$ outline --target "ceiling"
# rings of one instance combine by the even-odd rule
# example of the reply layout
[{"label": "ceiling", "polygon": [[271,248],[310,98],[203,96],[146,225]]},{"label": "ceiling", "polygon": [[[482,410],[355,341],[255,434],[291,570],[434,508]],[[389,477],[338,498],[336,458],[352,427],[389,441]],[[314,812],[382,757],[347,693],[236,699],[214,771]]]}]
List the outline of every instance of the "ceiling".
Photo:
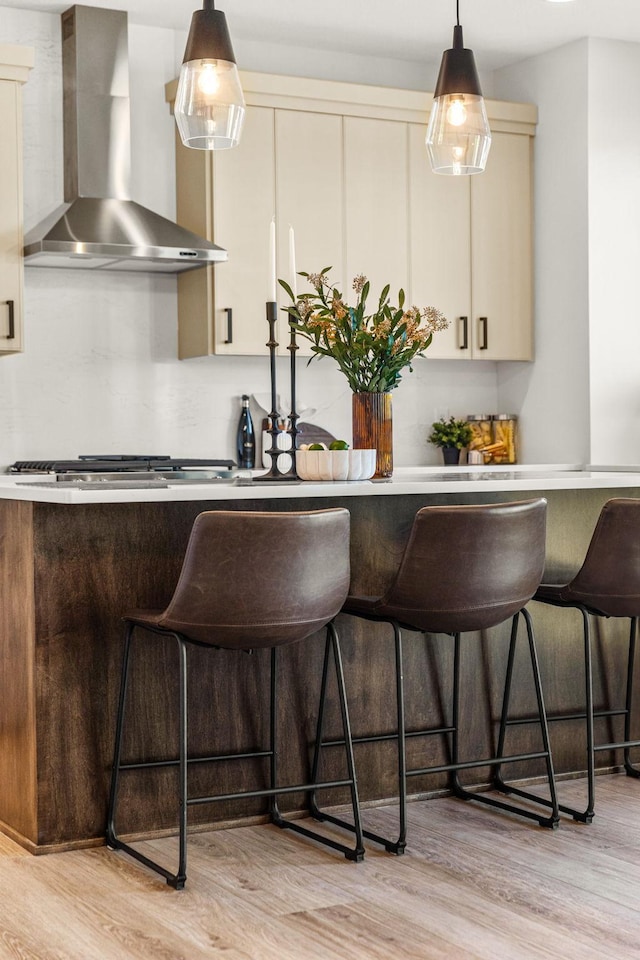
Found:
[{"label": "ceiling", "polygon": [[[262,40],[363,55],[419,62],[437,60],[444,48],[450,46],[456,0],[386,0],[281,0],[219,0],[216,7],[226,12],[232,36],[240,40]],[[479,69],[495,69],[585,36],[640,42],[640,0],[572,0],[568,2],[550,2],[546,0],[460,0],[460,16],[466,44],[474,49]],[[88,5],[129,11],[130,22],[187,30],[192,12],[200,6],[199,0],[89,0]],[[69,0],[0,0],[0,7],[15,7],[58,14],[72,5]]]}]

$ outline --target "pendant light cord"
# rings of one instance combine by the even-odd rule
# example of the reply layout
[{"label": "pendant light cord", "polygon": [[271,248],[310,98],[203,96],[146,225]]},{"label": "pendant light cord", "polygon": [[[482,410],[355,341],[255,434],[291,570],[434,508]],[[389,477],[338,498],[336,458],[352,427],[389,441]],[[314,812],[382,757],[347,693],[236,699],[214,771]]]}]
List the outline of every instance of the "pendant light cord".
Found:
[{"label": "pendant light cord", "polygon": [[459,9],[459,0],[456,0],[456,12],[457,26],[460,26]]}]

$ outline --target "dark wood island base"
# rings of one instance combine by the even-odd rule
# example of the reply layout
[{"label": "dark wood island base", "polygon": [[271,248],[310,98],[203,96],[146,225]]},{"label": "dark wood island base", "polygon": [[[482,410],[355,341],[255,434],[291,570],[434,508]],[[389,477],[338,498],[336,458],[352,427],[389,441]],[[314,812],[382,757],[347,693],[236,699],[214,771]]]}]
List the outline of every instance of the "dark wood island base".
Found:
[{"label": "dark wood island base", "polygon": [[[517,500],[540,495],[548,497],[548,576],[561,579],[580,565],[602,504],[613,496],[640,496],[640,488],[376,496],[286,497],[272,499],[71,504],[0,499],[0,577],[2,583],[0,705],[0,829],[35,854],[103,843],[122,648],[121,614],[134,607],[163,608],[174,588],[193,521],[203,509],[298,510],[343,505],[352,513],[352,586],[360,593],[379,593],[393,573],[417,508],[434,503],[482,503]],[[214,653],[192,650],[190,748],[194,755],[253,747],[265,741],[266,683],[267,652],[225,654],[217,671]],[[341,616],[337,623],[344,646],[346,677],[354,735],[392,731],[394,723],[393,646],[386,628]],[[281,763],[291,782],[303,782],[314,732],[317,682],[324,650],[321,635],[316,643],[283,648],[282,663],[292,692],[280,719],[288,747]],[[565,655],[567,645],[581,643],[579,618],[532,603],[548,710],[576,710],[583,701],[584,682]],[[474,649],[465,683],[464,707],[472,734],[470,755],[489,755],[500,706],[500,677],[507,646],[490,634],[465,637]],[[145,644],[135,654],[132,682],[145,686],[144,706],[130,725],[129,758],[148,759],[153,730],[164,724],[169,745],[177,743],[177,731],[161,707],[166,697],[178,696],[175,645],[169,644],[161,657],[144,657]],[[425,639],[417,634],[407,637],[405,671],[408,705],[417,687],[423,715],[413,717],[414,726],[436,723],[448,707],[452,644],[446,635]],[[166,768],[153,777],[129,773],[122,789],[122,831],[130,834],[170,832],[175,826],[175,770]],[[362,801],[391,798],[396,795],[394,746],[358,745],[356,757]],[[222,762],[190,772],[198,786],[216,777],[216,793],[244,788],[261,776],[260,760],[252,767]],[[610,621],[595,626],[595,663],[619,662],[620,668],[607,674],[623,679],[628,625]],[[553,735],[554,761],[560,775],[586,769],[580,730],[564,723]],[[264,814],[259,800],[193,807],[189,822],[200,825],[242,820]],[[513,746],[527,748],[535,732],[524,726],[512,729]],[[445,787],[443,776],[416,781],[415,792],[431,792]],[[601,689],[598,682],[594,691],[597,704],[619,697],[620,689]],[[283,797],[282,809],[302,809],[304,797]],[[438,745],[432,737],[424,746],[427,762],[435,761]],[[534,762],[513,773],[526,779],[540,774]],[[487,770],[469,772],[468,782],[485,782]],[[616,758],[600,753],[597,762],[609,768]],[[253,710],[237,710],[239,700],[255,704]],[[326,802],[341,802],[338,792]]]}]

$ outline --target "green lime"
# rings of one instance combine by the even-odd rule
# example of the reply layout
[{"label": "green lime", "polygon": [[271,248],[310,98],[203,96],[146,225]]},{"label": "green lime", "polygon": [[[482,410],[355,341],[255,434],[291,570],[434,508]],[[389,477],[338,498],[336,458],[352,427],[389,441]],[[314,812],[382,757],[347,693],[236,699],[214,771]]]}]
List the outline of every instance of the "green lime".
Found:
[{"label": "green lime", "polygon": [[308,450],[313,451],[320,451],[324,449],[326,449],[323,445],[318,443],[314,443],[314,444],[309,445]]},{"label": "green lime", "polygon": [[330,443],[329,448],[331,450],[349,450],[349,445],[346,441],[342,440],[335,440]]}]

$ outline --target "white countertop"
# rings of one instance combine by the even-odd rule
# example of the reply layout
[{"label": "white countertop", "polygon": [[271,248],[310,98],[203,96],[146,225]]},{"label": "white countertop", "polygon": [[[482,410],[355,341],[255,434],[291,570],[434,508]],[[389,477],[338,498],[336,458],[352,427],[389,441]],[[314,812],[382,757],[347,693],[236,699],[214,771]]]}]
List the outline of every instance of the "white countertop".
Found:
[{"label": "white countertop", "polygon": [[80,487],[64,482],[56,482],[54,477],[43,475],[0,475],[0,498],[64,504],[142,502],[251,500],[287,498],[373,496],[521,491],[640,488],[640,467],[596,468],[584,469],[577,465],[565,464],[546,464],[487,467],[396,467],[392,480],[383,481],[331,482],[253,482],[248,474],[233,481],[226,480],[192,483],[168,482],[166,487],[105,489],[101,482],[87,483]]}]

